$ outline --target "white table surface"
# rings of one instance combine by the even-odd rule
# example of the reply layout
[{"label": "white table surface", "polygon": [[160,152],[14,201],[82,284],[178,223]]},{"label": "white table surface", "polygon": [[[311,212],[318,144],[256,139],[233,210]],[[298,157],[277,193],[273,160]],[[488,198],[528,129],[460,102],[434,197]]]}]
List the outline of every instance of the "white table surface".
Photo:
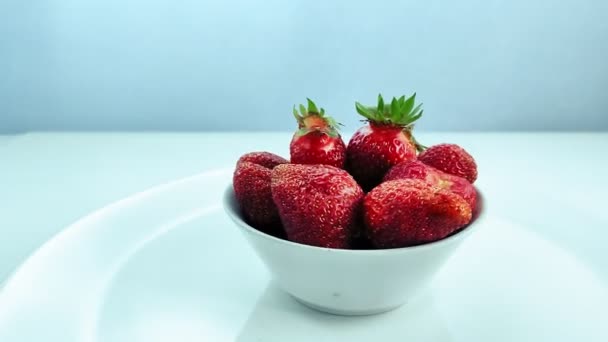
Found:
[{"label": "white table surface", "polygon": [[[198,133],[194,134],[160,133],[32,133],[16,136],[0,136],[0,283],[33,251],[68,225],[90,212],[119,199],[157,184],[210,169],[232,167],[239,155],[252,150],[267,150],[287,156],[291,133]],[[607,184],[604,179],[608,172],[608,133],[418,133],[419,141],[428,145],[445,141],[461,144],[475,156],[479,166],[478,186],[486,196],[490,214],[521,225],[575,255],[585,264],[596,271],[603,282],[608,282],[608,252],[605,248],[608,238]]]}]

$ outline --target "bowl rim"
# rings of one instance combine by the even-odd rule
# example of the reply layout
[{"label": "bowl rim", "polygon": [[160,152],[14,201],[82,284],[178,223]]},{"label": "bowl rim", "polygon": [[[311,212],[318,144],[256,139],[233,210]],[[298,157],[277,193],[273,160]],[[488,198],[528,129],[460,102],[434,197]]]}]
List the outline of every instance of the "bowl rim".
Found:
[{"label": "bowl rim", "polygon": [[228,216],[243,229],[248,232],[276,243],[294,247],[320,251],[328,251],[333,253],[377,255],[382,254],[396,254],[427,250],[451,244],[456,242],[462,240],[478,228],[480,222],[485,221],[487,209],[485,205],[485,198],[476,186],[475,188],[477,193],[477,206],[472,219],[465,227],[445,238],[435,241],[419,245],[395,248],[375,249],[341,249],[308,245],[278,238],[257,229],[248,224],[241,216],[240,212],[234,210],[239,207],[234,194],[233,185],[231,181],[224,192],[223,199],[223,207]]}]

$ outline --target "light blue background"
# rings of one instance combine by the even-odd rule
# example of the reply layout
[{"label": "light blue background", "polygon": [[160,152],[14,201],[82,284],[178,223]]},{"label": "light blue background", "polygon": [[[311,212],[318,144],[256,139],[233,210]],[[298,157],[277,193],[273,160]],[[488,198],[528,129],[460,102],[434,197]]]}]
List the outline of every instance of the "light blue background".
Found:
[{"label": "light blue background", "polygon": [[416,90],[427,109],[418,126],[427,130],[608,130],[608,0],[523,1],[449,0],[415,1],[257,1],[81,0],[31,1],[5,0],[0,2],[0,133],[33,130],[227,130],[232,129],[273,130],[294,128],[291,106],[311,96],[351,130],[360,125],[353,106],[354,99],[373,104],[378,91],[392,96]]}]

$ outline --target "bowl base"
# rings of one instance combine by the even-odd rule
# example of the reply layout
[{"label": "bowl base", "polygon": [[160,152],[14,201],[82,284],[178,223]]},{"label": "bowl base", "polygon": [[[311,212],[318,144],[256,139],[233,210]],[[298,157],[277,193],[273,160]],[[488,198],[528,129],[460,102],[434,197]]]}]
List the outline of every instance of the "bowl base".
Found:
[{"label": "bowl base", "polygon": [[361,316],[374,315],[383,313],[394,310],[402,306],[403,302],[397,305],[387,307],[370,309],[368,310],[346,310],[334,308],[326,307],[311,303],[304,300],[293,295],[291,295],[295,300],[303,305],[315,310],[335,315],[346,316]]}]

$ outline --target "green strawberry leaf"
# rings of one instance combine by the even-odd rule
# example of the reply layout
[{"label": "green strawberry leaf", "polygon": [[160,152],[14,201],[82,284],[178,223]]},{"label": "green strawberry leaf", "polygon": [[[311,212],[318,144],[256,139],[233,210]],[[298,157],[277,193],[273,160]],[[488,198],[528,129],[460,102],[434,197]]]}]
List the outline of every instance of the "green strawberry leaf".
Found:
[{"label": "green strawberry leaf", "polygon": [[420,112],[411,116],[409,120],[411,122],[413,122],[417,120],[422,116],[423,112],[423,110],[420,111]]},{"label": "green strawberry leaf", "polygon": [[384,114],[384,100],[380,93],[378,96],[378,102],[377,111],[382,114],[383,112]]},{"label": "green strawberry leaf", "polygon": [[416,94],[415,92],[413,95],[406,100],[402,109],[402,111],[406,114],[410,113],[412,109],[414,106]]},{"label": "green strawberry leaf", "polygon": [[373,112],[370,109],[358,102],[355,102],[356,109],[358,113],[364,117],[369,120],[375,120],[375,116]]},{"label": "green strawberry leaf", "polygon": [[391,106],[390,109],[392,114],[399,113],[400,111],[400,107],[399,102],[394,96],[391,102]]},{"label": "green strawberry leaf", "polygon": [[336,122],[334,118],[332,117],[324,117],[328,125],[331,129],[337,129],[339,125],[341,125],[340,123]]},{"label": "green strawberry leaf", "polygon": [[418,114],[419,110],[420,112],[421,110],[422,103],[420,104],[415,108],[409,112],[409,116],[412,117]]},{"label": "green strawberry leaf", "polygon": [[335,138],[339,136],[339,135],[336,129],[331,128],[323,132],[325,133],[329,136],[333,138]]},{"label": "green strawberry leaf", "polygon": [[415,104],[416,92],[413,95],[407,98],[403,95],[398,98],[392,97],[390,105],[386,104],[381,94],[378,95],[378,100],[377,107],[365,106],[357,102],[356,103],[357,112],[363,116],[369,121],[405,127],[409,125],[422,116],[421,104],[414,108]]},{"label": "green strawberry leaf", "polygon": [[311,113],[319,113],[319,111],[316,106],[314,102],[311,99],[307,98],[308,108],[308,112]]},{"label": "green strawberry leaf", "polygon": [[293,114],[297,121],[299,122],[301,119],[301,118],[294,104],[293,109]]}]

